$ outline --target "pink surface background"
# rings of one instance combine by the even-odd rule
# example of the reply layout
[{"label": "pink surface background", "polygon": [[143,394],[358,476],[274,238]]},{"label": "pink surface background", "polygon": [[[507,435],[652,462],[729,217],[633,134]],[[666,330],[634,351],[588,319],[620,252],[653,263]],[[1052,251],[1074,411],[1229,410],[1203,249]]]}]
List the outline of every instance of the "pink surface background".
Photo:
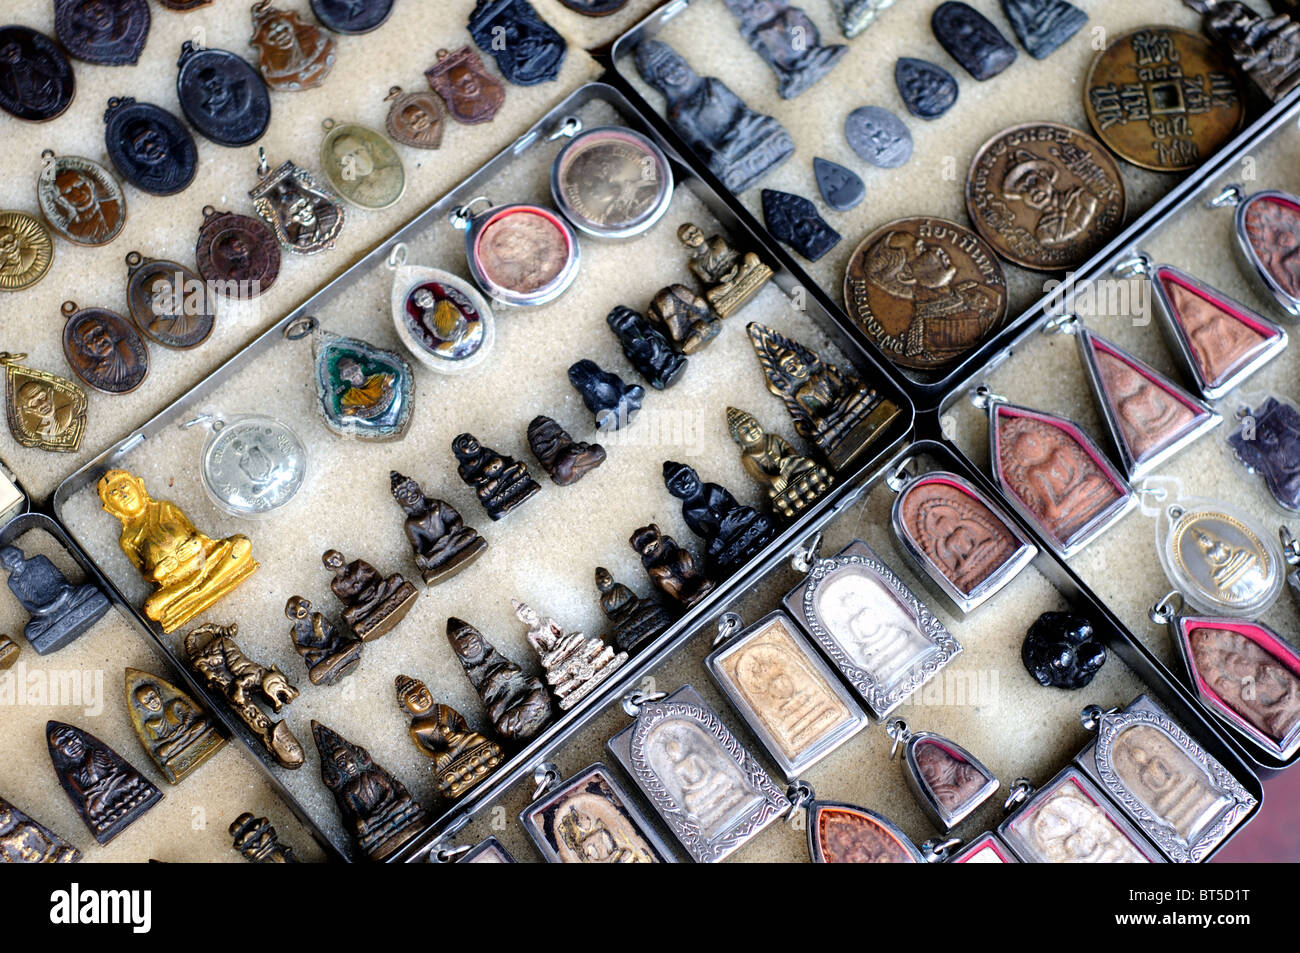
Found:
[{"label": "pink surface background", "polygon": [[1300,824],[1295,823],[1296,805],[1300,803],[1300,770],[1291,770],[1263,782],[1264,803],[1259,813],[1235,838],[1216,855],[1213,862],[1300,862]]}]

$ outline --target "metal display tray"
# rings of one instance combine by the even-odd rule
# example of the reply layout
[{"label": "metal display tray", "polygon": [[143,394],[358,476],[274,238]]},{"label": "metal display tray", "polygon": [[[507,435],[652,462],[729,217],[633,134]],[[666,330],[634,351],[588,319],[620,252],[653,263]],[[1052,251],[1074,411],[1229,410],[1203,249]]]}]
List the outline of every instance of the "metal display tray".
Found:
[{"label": "metal display tray", "polygon": [[[738,216],[727,200],[696,174],[615,87],[593,82],[576,91],[475,173],[282,318],[180,398],[65,479],[52,497],[52,510],[85,551],[107,553],[111,562],[121,554],[105,549],[105,526],[97,516],[72,517],[68,510],[81,494],[93,494],[96,481],[108,468],[130,468],[156,445],[175,438],[178,425],[201,408],[213,409],[204,402],[259,361],[269,361],[288,347],[303,346],[288,333],[301,327],[300,319],[325,314],[336,300],[384,266],[396,242],[416,243],[431,230],[446,228],[452,211],[476,196],[494,192],[493,185],[532,150],[548,143],[568,116],[596,103],[616,112],[619,121],[657,141],[670,158],[679,193],[684,190],[704,205],[735,244],[756,251],[775,266],[774,284],[793,301],[799,301],[804,283],[783,264],[783,258],[755,224]],[[538,757],[581,724],[587,713],[635,682],[647,665],[717,612],[715,607],[741,589],[750,572],[739,572],[724,582],[594,693],[559,718],[522,749],[515,751],[493,776],[450,809],[429,812],[432,819],[423,834],[388,859],[399,862],[421,854],[452,824],[489,801],[497,792],[531,770]],[[355,851],[335,816],[331,797],[327,815],[308,809],[280,783],[285,772],[274,764],[254,736],[231,713],[225,702],[192,678],[172,639],[146,618],[129,592],[140,590],[141,581],[117,563],[112,569],[101,567],[105,586],[127,605],[136,628],[185,673],[186,688],[213,710],[234,736],[240,739],[283,793],[286,803],[335,859],[354,859]],[[862,454],[841,478],[846,485],[870,471],[897,448],[911,430],[914,414],[911,402],[881,364],[842,326],[841,319],[812,295],[797,308],[850,360],[859,374],[900,407],[900,413],[867,453]],[[807,527],[834,509],[834,500],[825,498],[807,511],[756,558],[754,564],[769,561],[808,534]],[[430,467],[440,480],[430,487],[458,485],[449,453],[443,463],[424,461],[417,478],[430,478]],[[664,269],[663,283],[686,280],[685,249],[680,258]],[[229,528],[263,538],[275,525],[240,521]],[[301,769],[319,786],[315,756],[308,742],[308,764]],[[470,524],[481,526],[487,521],[482,511],[461,509]],[[695,374],[725,375],[728,371],[707,365],[707,352]],[[388,326],[386,294],[373,310]],[[519,453],[523,437],[517,434],[505,451]],[[227,621],[219,606],[204,617],[208,620]],[[158,497],[167,498],[180,491],[151,486]],[[738,461],[738,449],[728,442],[721,452]],[[392,521],[391,533],[401,544],[400,518]],[[286,640],[278,614],[269,624]],[[525,320],[513,312],[499,316],[500,322]],[[305,729],[301,714],[293,719],[301,738]],[[776,402],[763,412],[776,423]],[[628,580],[644,593],[645,580]],[[749,372],[762,380],[757,361]],[[300,666],[294,669],[295,680],[303,680]],[[315,425],[295,419],[295,428]],[[191,468],[185,479],[199,480]],[[410,577],[412,569],[405,563],[401,569]],[[733,324],[747,320],[743,316],[730,319]],[[788,429],[788,420],[780,420],[781,430]],[[254,618],[249,625],[269,623]],[[482,721],[477,710],[470,720]],[[695,540],[682,540],[695,549]],[[417,415],[421,396],[417,387]],[[741,327],[730,330],[743,336]]]}]

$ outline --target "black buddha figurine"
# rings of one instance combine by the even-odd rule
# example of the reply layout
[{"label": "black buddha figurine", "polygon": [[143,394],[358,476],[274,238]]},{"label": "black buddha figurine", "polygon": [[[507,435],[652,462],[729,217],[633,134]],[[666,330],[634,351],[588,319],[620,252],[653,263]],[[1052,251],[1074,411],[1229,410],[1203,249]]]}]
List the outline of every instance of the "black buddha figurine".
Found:
[{"label": "black buddha figurine", "polygon": [[604,431],[621,429],[640,410],[645,394],[644,388],[639,385],[627,385],[617,375],[604,371],[593,361],[585,359],[572,364],[568,371],[569,380],[582,397],[585,405],[593,413],[598,429]]},{"label": "black buddha figurine", "polygon": [[689,146],[696,151],[729,191],[741,193],[794,153],[794,142],[787,130],[775,118],[752,111],[726,84],[714,77],[700,77],[669,45],[657,40],[644,40],[635,49],[635,64],[643,80],[665,96],[668,121]]},{"label": "black buddha figurine", "polygon": [[360,639],[339,631],[333,623],[321,613],[312,611],[312,604],[307,599],[294,595],[286,602],[285,615],[291,621],[290,633],[295,649],[308,667],[310,681],[316,685],[331,686],[350,674],[360,664],[363,644]]},{"label": "black buddha figurine", "polygon": [[670,340],[677,351],[683,354],[691,354],[701,349],[721,332],[721,322],[704,299],[683,284],[674,284],[660,290],[653,299],[647,314],[651,324]]},{"label": "black buddha figurine", "polygon": [[479,0],[467,23],[469,31],[479,48],[493,57],[505,78],[515,85],[528,86],[557,79],[567,48],[564,38],[542,19],[527,0]]},{"label": "black buddha figurine", "polygon": [[725,578],[737,570],[778,535],[778,531],[769,518],[751,507],[740,505],[729,492],[718,484],[702,482],[695,470],[686,465],[669,461],[663,464],[663,478],[670,493],[682,501],[682,512],[687,525],[706,542],[706,568],[714,578]]},{"label": "black buddha figurine", "polygon": [[28,558],[15,546],[0,547],[0,564],[9,572],[8,587],[31,617],[26,625],[24,635],[39,655],[49,654],[70,643],[87,631],[106,614],[111,605],[107,597],[92,583],[74,587],[47,557],[39,555]]},{"label": "black buddha figurine", "polygon": [[142,816],[163,797],[161,791],[108,746],[91,734],[73,726],[50,720],[46,727],[49,752],[57,778],[78,814],[99,844],[106,844]]},{"label": "black buddha figurine", "polygon": [[417,592],[414,586],[398,573],[385,577],[366,561],[359,559],[348,562],[341,552],[331,549],[322,554],[322,564],[334,574],[330,589],[344,606],[343,617],[356,636],[364,641],[372,641],[387,633],[401,621],[416,601]]},{"label": "black buddha figurine", "polygon": [[607,323],[619,340],[626,358],[652,387],[662,390],[672,385],[686,368],[688,357],[675,353],[666,337],[652,326],[642,315],[624,306],[617,306],[607,315]]},{"label": "black buddha figurine", "polygon": [[488,543],[473,528],[465,525],[459,512],[444,501],[426,495],[416,481],[395,471],[390,471],[391,494],[406,514],[404,529],[414,555],[415,562],[426,584],[432,586],[452,576],[470,564],[486,550]]},{"label": "black buddha figurine", "polygon": [[628,587],[615,581],[611,573],[605,567],[597,567],[595,571],[595,582],[600,594],[600,606],[613,627],[613,641],[619,650],[633,653],[642,645],[663,633],[672,623],[671,616],[653,600],[640,598]]},{"label": "black buddha figurine", "polygon": [[507,739],[522,742],[532,738],[551,720],[552,712],[549,694],[541,680],[534,676],[525,675],[520,668],[496,650],[474,626],[454,617],[447,622],[447,637],[465,672],[479,696],[498,734]]},{"label": "black buddha figurine", "polygon": [[427,823],[428,817],[403,784],[375,762],[364,747],[351,743],[326,726],[312,719],[311,726],[321,762],[322,781],[334,796],[346,827],[357,847],[367,860],[382,860],[419,832]]},{"label": "black buddha figurine", "polygon": [[556,421],[546,415],[538,415],[529,425],[527,435],[530,446],[542,467],[556,485],[567,486],[577,482],[587,473],[601,465],[606,460],[606,452],[601,445],[575,441]]},{"label": "black buddha figurine", "polygon": [[793,98],[807,89],[828,73],[848,50],[844,44],[822,46],[818,28],[801,8],[792,6],[785,0],[725,0],[726,6],[740,22],[741,36],[778,76],[778,94],[783,98]]},{"label": "black buddha figurine", "polygon": [[652,523],[635,531],[628,542],[640,556],[642,563],[651,581],[659,591],[685,608],[690,608],[704,598],[716,584],[696,566],[694,558],[690,552],[679,547],[670,535],[662,533],[657,525]]},{"label": "black buddha figurine", "polygon": [[472,434],[462,433],[453,440],[452,450],[459,463],[458,472],[463,481],[474,489],[482,506],[493,520],[499,520],[539,492],[540,486],[533,480],[524,464],[481,445]]}]

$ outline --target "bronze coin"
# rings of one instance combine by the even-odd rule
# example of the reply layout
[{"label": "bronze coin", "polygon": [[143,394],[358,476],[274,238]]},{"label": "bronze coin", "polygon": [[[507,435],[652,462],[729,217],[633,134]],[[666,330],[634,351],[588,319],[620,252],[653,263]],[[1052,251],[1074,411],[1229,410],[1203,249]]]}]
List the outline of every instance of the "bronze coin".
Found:
[{"label": "bronze coin", "polygon": [[198,271],[211,291],[233,299],[251,299],[268,290],[277,278],[281,263],[281,252],[274,232],[262,220],[230,212],[218,212],[210,206],[203,210],[205,220],[198,237],[195,256]]},{"label": "bronze coin", "polygon": [[1066,270],[1083,264],[1122,228],[1126,207],[1125,189],[1117,164],[1099,142],[1079,131],[1050,121],[1016,125],[992,137],[979,149],[971,165],[966,184],[967,211],[977,231],[1003,257],[1023,267],[1038,270]]},{"label": "bronze coin", "polygon": [[214,299],[204,281],[186,267],[174,261],[148,259],[132,251],[125,259],[129,269],[127,293],[128,308],[137,328],[148,338],[166,347],[176,349],[190,349],[202,344],[211,334],[215,324]]},{"label": "bronze coin", "polygon": [[37,184],[38,202],[47,221],[56,233],[67,241],[86,246],[98,246],[112,241],[120,232],[126,219],[126,199],[120,184],[106,168],[93,160],[74,156],[57,156],[48,150],[42,155],[43,163]]},{"label": "bronze coin", "polygon": [[49,230],[34,217],[23,211],[0,211],[0,291],[21,291],[39,282],[49,270],[53,259],[53,241]]},{"label": "bronze coin", "polygon": [[920,369],[934,368],[952,362],[999,330],[1006,316],[1007,296],[1004,272],[992,249],[978,235],[955,223],[938,218],[914,217],[896,220],[873,231],[855,249],[848,264],[844,286],[845,306],[851,318],[896,365]]},{"label": "bronze coin", "polygon": [[1229,60],[1202,36],[1170,27],[1148,26],[1119,37],[1094,57],[1084,87],[1084,106],[1091,126],[1105,145],[1129,163],[1155,171],[1185,171],[1196,167],[1234,135],[1244,122],[1244,102],[1240,82]]},{"label": "bronze coin", "polygon": [[556,279],[568,264],[570,251],[566,236],[549,217],[526,210],[513,210],[488,223],[477,239],[477,255],[482,270],[491,281],[513,291],[526,294],[536,291]]},{"label": "bronze coin", "polygon": [[135,327],[123,316],[107,309],[96,308],[78,309],[74,302],[63,303],[62,310],[67,319],[63,334],[63,348],[68,364],[81,380],[94,389],[110,394],[122,394],[135,390],[147,376],[149,360],[147,345]]},{"label": "bronze coin", "polygon": [[391,104],[386,120],[386,129],[390,138],[396,142],[416,148],[436,149],[440,146],[443,134],[445,112],[439,98],[431,92],[403,92],[401,87],[393,87],[386,98]]}]

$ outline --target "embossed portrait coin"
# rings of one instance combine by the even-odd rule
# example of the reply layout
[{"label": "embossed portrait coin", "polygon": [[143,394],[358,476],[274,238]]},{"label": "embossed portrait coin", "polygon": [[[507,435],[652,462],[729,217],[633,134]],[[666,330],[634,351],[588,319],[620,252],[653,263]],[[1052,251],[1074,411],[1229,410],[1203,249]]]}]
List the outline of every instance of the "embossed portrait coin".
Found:
[{"label": "embossed portrait coin", "polygon": [[137,102],[132,98],[114,98],[109,100],[105,118],[105,142],[109,157],[123,178],[140,189],[158,195],[172,195],[189,187],[197,172],[197,148],[191,134],[174,115],[155,105]]},{"label": "embossed portrait coin", "polygon": [[254,33],[249,43],[258,51],[258,66],[267,86],[276,91],[299,91],[321,85],[332,68],[336,58],[335,41],[318,27],[304,21],[295,11],[287,11],[271,6],[270,0],[259,0],[253,5],[251,13]]},{"label": "embossed portrait coin", "polygon": [[891,360],[902,366],[922,369],[938,367],[954,361],[1001,328],[1008,303],[1003,270],[992,250],[980,237],[960,225],[938,218],[915,217],[896,220],[875,230],[852,252],[843,289],[849,315]]},{"label": "embossed portrait coin", "polygon": [[11,355],[6,353],[0,356],[5,368],[6,416],[11,433],[22,446],[53,452],[76,452],[80,447],[86,423],[87,396],[81,388],[67,378],[16,363],[26,355]]},{"label": "embossed portrait coin", "polygon": [[53,260],[53,242],[49,231],[34,217],[22,211],[0,211],[0,291],[21,291],[37,283],[47,272]]},{"label": "embossed portrait coin", "polygon": [[225,50],[197,48],[188,40],[183,43],[178,65],[177,92],[179,101],[186,118],[200,134],[221,145],[235,147],[248,145],[260,139],[270,124],[271,102],[266,86],[258,72],[242,58]]},{"label": "embossed portrait coin", "polygon": [[966,184],[967,211],[978,232],[1000,255],[1021,266],[1037,270],[1068,270],[1084,263],[1123,227],[1127,199],[1118,166],[1102,145],[1086,134],[1057,123],[1037,122],[1017,125],[994,136],[981,147],[970,166]]},{"label": "embossed portrait coin", "polygon": [[226,297],[252,298],[268,290],[277,278],[281,263],[281,251],[275,234],[262,220],[230,212],[218,212],[209,205],[203,211],[205,220],[198,237],[195,255],[198,270],[204,281]]},{"label": "embossed portrait coin", "polygon": [[95,246],[111,242],[120,232],[126,219],[126,202],[122,188],[110,172],[98,163],[86,158],[71,156],[57,156],[48,149],[42,156],[42,168],[37,183],[37,197],[43,214],[53,230],[61,237],[76,244]]},{"label": "embossed portrait coin", "polygon": [[455,51],[437,50],[437,63],[424,72],[432,89],[442,97],[452,118],[463,124],[477,124],[491,121],[504,103],[506,95],[505,86],[488,71],[481,58],[471,47],[465,46]]},{"label": "embossed portrait coin", "polygon": [[247,415],[220,424],[206,442],[202,455],[202,476],[205,487],[218,505],[235,516],[262,517],[285,505],[297,494],[305,479],[307,456],[306,449],[294,431],[276,419],[260,415]]},{"label": "embossed portrait coin", "polygon": [[360,208],[375,210],[386,208],[396,203],[404,193],[406,181],[403,163],[393,144],[381,134],[357,124],[334,125],[332,120],[326,120],[327,133],[320,147],[320,163],[325,176],[336,193]]},{"label": "embossed portrait coin", "polygon": [[148,348],[138,331],[125,317],[110,310],[99,308],[79,309],[73,301],[63,303],[62,312],[67,319],[63,333],[63,349],[69,365],[79,378],[94,389],[110,394],[123,394],[136,389],[147,376],[149,361]]},{"label": "embossed portrait coin", "polygon": [[395,85],[386,98],[391,104],[386,120],[386,131],[391,139],[407,146],[426,149],[436,149],[440,146],[443,134],[445,111],[439,99],[431,92],[417,91],[407,93]]},{"label": "embossed portrait coin", "polygon": [[189,349],[201,344],[211,335],[215,322],[214,307],[207,285],[189,269],[174,261],[148,259],[132,251],[126,258],[129,271],[128,276],[127,299],[132,318],[139,329],[146,337],[168,348]]},{"label": "embossed portrait coin", "polygon": [[1091,126],[1105,145],[1128,162],[1154,171],[1185,171],[1199,166],[1234,135],[1244,121],[1244,102],[1239,81],[1230,62],[1209,41],[1198,35],[1170,27],[1145,27],[1117,38],[1094,58],[1084,85],[1084,107]]},{"label": "embossed portrait coin", "polygon": [[56,118],[68,108],[75,94],[75,81],[72,68],[66,56],[50,38],[32,29],[17,25],[0,26],[0,107],[18,119],[41,122]]},{"label": "embossed portrait coin", "polygon": [[311,0],[311,7],[314,14],[321,23],[335,32],[352,35],[365,33],[377,28],[385,22],[391,14],[395,0]]},{"label": "embossed portrait coin", "polygon": [[671,200],[673,179],[666,157],[652,142],[632,130],[618,127],[603,127],[581,133],[556,156],[552,171],[552,192],[558,207],[575,226],[586,233],[604,237],[619,238],[639,234],[659,220]]},{"label": "embossed portrait coin", "polygon": [[147,0],[54,0],[56,36],[70,55],[85,62],[110,66],[136,64],[146,42],[151,19]]}]

